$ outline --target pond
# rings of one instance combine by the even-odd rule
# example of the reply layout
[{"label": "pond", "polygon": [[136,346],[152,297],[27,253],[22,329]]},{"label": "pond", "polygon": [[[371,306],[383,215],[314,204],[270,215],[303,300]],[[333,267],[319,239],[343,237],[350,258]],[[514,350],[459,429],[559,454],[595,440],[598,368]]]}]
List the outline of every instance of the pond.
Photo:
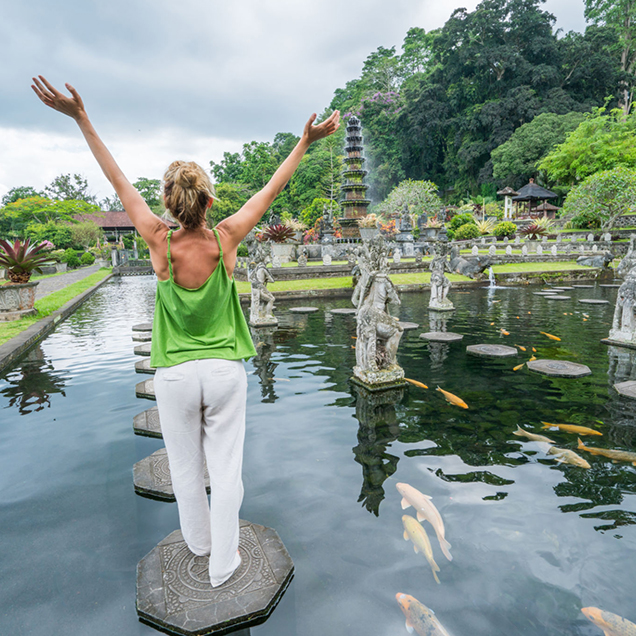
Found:
[{"label": "pond", "polygon": [[[541,421],[593,426],[604,435],[582,438],[592,446],[636,451],[636,403],[616,394],[612,383],[636,377],[635,353],[599,343],[608,333],[617,289],[599,287],[571,290],[571,301],[551,301],[533,294],[537,287],[450,291],[457,310],[432,326],[465,334],[463,343],[426,343],[418,334],[430,330],[427,294],[402,294],[401,319],[419,323],[421,328],[404,333],[398,357],[408,377],[429,385],[427,390],[413,386],[370,397],[348,382],[354,362],[355,318],[329,313],[328,308],[349,306],[346,300],[316,301],[317,314],[296,315],[279,305],[280,328],[257,336],[258,357],[246,363],[249,382],[242,518],[276,528],[295,562],[295,579],[268,623],[250,629],[255,636],[391,635],[406,633],[395,593],[410,594],[429,607],[453,636],[601,634],[581,613],[582,606],[596,606],[636,621],[634,562],[636,543],[636,467],[579,451],[591,465],[590,470],[555,462],[542,445],[512,435],[518,425],[548,436],[564,448],[577,449],[576,434],[541,429]],[[133,435],[132,417],[154,404],[134,397],[134,385],[147,377],[135,374],[131,327],[152,315],[155,281],[149,276],[111,280],[0,380],[0,497],[2,533],[0,608],[3,633],[33,635],[150,635],[158,632],[138,622],[135,610],[135,569],[138,561],[178,526],[176,505],[135,496],[132,483],[132,465],[161,447],[162,441]],[[440,571],[437,585],[426,559],[403,539],[402,511],[399,481],[430,495],[443,518],[454,561],[445,559],[430,525],[425,523]],[[579,379],[549,378],[515,366],[529,359],[534,346],[538,358],[564,359],[589,365],[593,374]],[[497,360],[467,355],[465,346],[481,342],[525,347],[516,358]],[[467,401],[468,410],[450,405],[436,389],[437,385]],[[578,297],[607,298],[609,305],[580,305]],[[546,338],[541,331],[561,337],[560,342]]]}]

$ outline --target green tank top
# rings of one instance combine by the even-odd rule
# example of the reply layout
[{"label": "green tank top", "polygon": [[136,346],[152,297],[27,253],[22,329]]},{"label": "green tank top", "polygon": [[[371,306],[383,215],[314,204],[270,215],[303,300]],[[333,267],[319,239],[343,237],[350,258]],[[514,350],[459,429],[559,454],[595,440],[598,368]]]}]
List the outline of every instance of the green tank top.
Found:
[{"label": "green tank top", "polygon": [[155,310],[152,329],[151,366],[156,368],[173,366],[190,360],[214,358],[232,360],[244,359],[257,355],[241,307],[234,277],[230,279],[226,270],[218,231],[214,229],[220,252],[219,263],[204,284],[193,290],[181,286],[174,282],[170,250],[171,229],[167,237],[167,253],[170,276],[168,280],[157,282]]}]

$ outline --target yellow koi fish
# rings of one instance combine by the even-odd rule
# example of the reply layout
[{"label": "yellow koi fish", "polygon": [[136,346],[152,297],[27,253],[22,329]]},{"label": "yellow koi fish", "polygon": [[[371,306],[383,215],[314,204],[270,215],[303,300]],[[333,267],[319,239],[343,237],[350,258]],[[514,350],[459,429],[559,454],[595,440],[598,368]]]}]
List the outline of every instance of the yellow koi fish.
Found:
[{"label": "yellow koi fish", "polygon": [[535,361],[537,359],[536,356],[533,355],[528,361]]},{"label": "yellow koi fish", "polygon": [[501,327],[500,331],[502,335],[506,335],[506,336],[510,335],[510,333],[504,329],[502,328]]},{"label": "yellow koi fish", "polygon": [[543,335],[544,335],[550,339],[557,341],[561,341],[561,338],[545,332],[539,332]]},{"label": "yellow koi fish", "polygon": [[437,574],[440,570],[439,566],[435,562],[430,541],[426,532],[422,525],[414,518],[409,515],[404,515],[402,519],[404,530],[403,536],[406,541],[410,540],[413,544],[415,553],[423,553],[431,567],[435,581],[440,584]]},{"label": "yellow koi fish", "polygon": [[494,324],[496,323],[492,322],[491,321],[490,326],[494,326]]},{"label": "yellow koi fish", "polygon": [[438,386],[436,390],[441,392],[449,403],[462,407],[461,408],[469,409],[469,407],[463,400],[457,396],[449,392],[442,389]]},{"label": "yellow koi fish", "polygon": [[594,455],[600,455],[611,459],[614,461],[622,461],[629,462],[636,466],[636,453],[632,452],[609,449],[603,449],[585,446],[579,437],[578,442],[578,449],[584,450]]},{"label": "yellow koi fish", "polygon": [[575,425],[565,424],[553,424],[542,421],[542,428],[546,429],[549,428],[557,428],[564,431],[572,433],[577,433],[581,435],[593,435],[602,436],[602,433],[588,427]]},{"label": "yellow koi fish", "polygon": [[420,521],[426,520],[431,524],[436,534],[441,549],[445,557],[452,562],[452,556],[450,553],[451,544],[445,539],[445,528],[443,520],[438,510],[432,502],[431,497],[422,493],[407,483],[397,483],[396,487],[398,491],[402,496],[401,506],[403,510],[413,506],[416,511],[417,520]]},{"label": "yellow koi fish", "polygon": [[401,593],[396,593],[396,599],[406,618],[406,628],[409,633],[415,632],[419,636],[450,636],[447,631],[436,618],[435,613],[413,597],[409,595]]},{"label": "yellow koi fish", "polygon": [[412,379],[406,378],[404,378],[404,380],[416,386],[424,389],[428,389],[428,386],[424,384],[423,383]]},{"label": "yellow koi fish", "polygon": [[628,620],[610,612],[604,611],[594,607],[588,607],[581,610],[587,618],[604,632],[605,636],[636,636],[636,625]]},{"label": "yellow koi fish", "polygon": [[532,347],[532,352],[536,353],[537,352],[536,348]]},{"label": "yellow koi fish", "polygon": [[525,365],[525,363],[523,363],[518,365],[514,367],[513,366],[513,371],[517,371],[524,367]]},{"label": "yellow koi fish", "polygon": [[512,433],[517,436],[522,436],[532,441],[541,442],[545,442],[550,444],[554,444],[555,442],[549,438],[544,436],[532,433],[523,429],[518,425],[517,430]]},{"label": "yellow koi fish", "polygon": [[525,352],[526,351],[526,347],[518,345],[514,345],[517,347],[521,350]]},{"label": "yellow koi fish", "polygon": [[562,463],[566,463],[588,469],[592,468],[588,462],[573,451],[552,446],[548,450],[548,454],[555,455],[555,461]]}]

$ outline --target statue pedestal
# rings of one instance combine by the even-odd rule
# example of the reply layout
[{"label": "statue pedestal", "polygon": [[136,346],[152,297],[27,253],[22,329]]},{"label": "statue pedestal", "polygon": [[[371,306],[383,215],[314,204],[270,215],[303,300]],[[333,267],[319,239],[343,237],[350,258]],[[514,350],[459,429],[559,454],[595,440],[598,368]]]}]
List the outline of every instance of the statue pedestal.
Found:
[{"label": "statue pedestal", "polygon": [[627,333],[620,330],[611,329],[610,332],[609,337],[601,340],[603,344],[634,349],[636,349],[636,334],[632,333]]},{"label": "statue pedestal", "polygon": [[454,311],[455,307],[451,301],[447,299],[441,300],[443,301],[431,300],[429,303],[429,310],[436,311],[443,311],[441,312],[450,311]]},{"label": "statue pedestal", "polygon": [[251,320],[248,321],[248,324],[253,327],[268,327],[277,326],[279,321],[275,318],[267,320],[265,320],[256,322]]},{"label": "statue pedestal", "polygon": [[351,377],[351,381],[363,387],[371,392],[380,391],[406,386],[407,384],[404,380],[404,371],[399,365],[395,364],[385,369],[374,371],[366,371],[357,366],[353,368],[354,376]]}]

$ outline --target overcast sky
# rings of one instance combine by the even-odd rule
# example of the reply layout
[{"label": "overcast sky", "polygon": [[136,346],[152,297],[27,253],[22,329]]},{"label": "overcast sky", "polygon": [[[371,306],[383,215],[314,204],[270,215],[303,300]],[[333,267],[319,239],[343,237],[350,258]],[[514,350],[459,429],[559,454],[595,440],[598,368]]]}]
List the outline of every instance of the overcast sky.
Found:
[{"label": "overcast sky", "polygon": [[[92,121],[129,178],[160,178],[166,166],[175,158],[194,160],[207,168],[210,160],[220,161],[223,151],[239,151],[243,143],[256,139],[269,142],[278,131],[299,133],[311,112],[321,112],[330,103],[334,90],[360,75],[363,60],[379,46],[399,48],[409,27],[418,26],[428,30],[442,26],[456,7],[475,8],[477,1],[445,0],[313,0],[110,0],[97,2],[93,0],[1,0],[0,39],[2,43],[0,130],[0,196],[14,186],[29,185],[40,189],[60,173],[83,173],[88,179],[93,192],[101,198],[113,192],[90,155],[74,122],[42,105],[30,88],[31,75],[42,74],[59,87],[70,81],[81,94]],[[557,17],[557,28],[584,31],[583,0],[548,0],[544,6]]]}]

